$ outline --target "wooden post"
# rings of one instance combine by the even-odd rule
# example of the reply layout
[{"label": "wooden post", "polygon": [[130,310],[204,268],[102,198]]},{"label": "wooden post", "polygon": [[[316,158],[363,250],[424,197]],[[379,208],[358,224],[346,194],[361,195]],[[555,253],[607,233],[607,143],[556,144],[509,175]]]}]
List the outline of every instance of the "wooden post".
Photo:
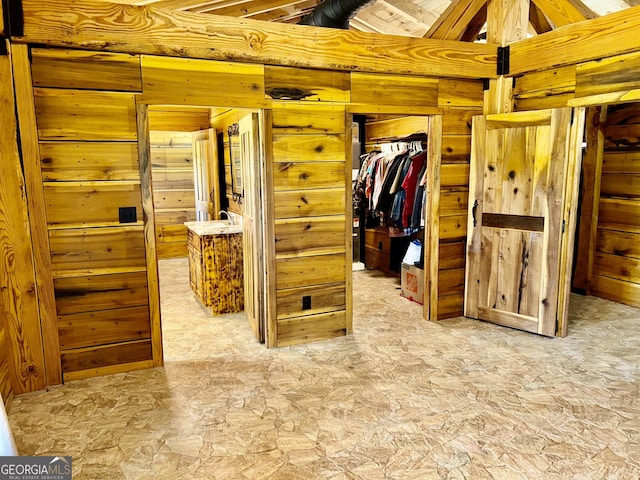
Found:
[{"label": "wooden post", "polygon": [[573,288],[582,293],[588,293],[590,289],[593,269],[593,262],[597,232],[598,213],[604,149],[604,133],[607,111],[606,107],[598,106],[587,109],[586,132],[587,145],[585,154],[583,158],[583,182],[581,188],[581,206],[578,237],[576,262],[574,274]]},{"label": "wooden post", "polygon": [[[9,352],[9,369],[13,393],[20,394],[46,388],[45,367],[40,326],[35,273],[24,178],[17,142],[17,131],[11,61],[10,55],[0,55],[0,117],[4,123],[0,131],[0,213],[0,286],[0,316],[4,319],[7,345]],[[11,52],[8,40],[0,39],[5,50]]]},{"label": "wooden post", "polygon": [[152,187],[149,132],[148,105],[138,104],[136,108],[136,113],[139,163],[143,214],[144,222],[144,233],[146,256],[146,266],[148,289],[150,319],[151,325],[152,361],[154,366],[161,366],[163,362],[163,355],[159,288],[155,228],[155,220]]},{"label": "wooden post", "polygon": [[432,321],[438,321],[438,288],[439,272],[440,218],[441,160],[443,119],[442,115],[433,115],[429,121],[427,178],[425,210],[426,214],[425,223],[425,239],[424,292],[423,317]]},{"label": "wooden post", "polygon": [[[528,30],[529,0],[489,0],[488,4],[487,25],[487,42],[506,47],[510,42],[514,42],[525,38]],[[489,88],[485,95],[484,114],[497,113],[507,113],[513,111],[513,95],[512,78],[501,75],[496,79],[490,79]]]},{"label": "wooden post", "polygon": [[12,45],[13,72],[19,122],[23,164],[28,200],[30,225],[32,236],[35,271],[37,280],[38,298],[46,372],[46,385],[54,385],[62,383],[62,373],[55,297],[44,194],[42,186],[41,162],[32,85],[31,68],[29,57],[29,47],[25,45]]}]

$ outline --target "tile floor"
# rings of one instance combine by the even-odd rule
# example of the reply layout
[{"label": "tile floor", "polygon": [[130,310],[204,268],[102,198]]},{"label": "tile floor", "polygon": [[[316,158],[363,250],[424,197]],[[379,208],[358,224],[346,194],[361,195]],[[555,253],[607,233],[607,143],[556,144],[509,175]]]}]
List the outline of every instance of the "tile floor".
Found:
[{"label": "tile floor", "polygon": [[640,310],[594,298],[572,297],[569,337],[552,339],[462,318],[432,324],[421,319],[421,306],[399,297],[398,281],[367,271],[354,272],[354,336],[270,351],[255,342],[242,313],[212,318],[197,305],[188,287],[186,260],[161,261],[161,287],[166,365],[162,368],[79,381],[14,399],[9,415],[20,454],[73,455],[75,479],[502,479],[640,479]]}]

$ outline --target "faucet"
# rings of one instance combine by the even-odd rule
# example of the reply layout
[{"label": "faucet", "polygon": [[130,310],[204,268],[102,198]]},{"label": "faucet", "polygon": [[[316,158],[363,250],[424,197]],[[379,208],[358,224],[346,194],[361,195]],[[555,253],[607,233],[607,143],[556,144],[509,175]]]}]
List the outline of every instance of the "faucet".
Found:
[{"label": "faucet", "polygon": [[220,216],[223,214],[224,214],[229,222],[229,224],[234,225],[235,223],[235,221],[232,215],[228,214],[230,213],[224,210],[222,210],[218,212],[219,217]]}]

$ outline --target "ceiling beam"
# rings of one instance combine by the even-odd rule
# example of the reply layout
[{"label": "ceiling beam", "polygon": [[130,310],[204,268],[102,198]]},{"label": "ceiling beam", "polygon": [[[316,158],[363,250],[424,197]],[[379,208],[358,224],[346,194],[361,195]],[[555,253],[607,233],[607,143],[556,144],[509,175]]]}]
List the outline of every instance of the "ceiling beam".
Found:
[{"label": "ceiling beam", "polygon": [[468,78],[496,78],[497,48],[496,44],[478,44],[396,36],[268,22],[213,15],[166,10],[151,6],[138,7],[88,0],[49,0],[44,3],[39,0],[22,0],[24,16],[24,36],[11,38],[15,43],[32,43],[70,48],[80,48],[128,53],[255,63],[346,71],[376,72],[426,76]]},{"label": "ceiling beam", "polygon": [[599,17],[579,0],[531,0],[531,2],[537,6],[556,27],[561,27],[570,24]]},{"label": "ceiling beam", "polygon": [[461,41],[470,42],[474,42],[478,40],[478,36],[485,25],[487,21],[487,5],[485,4],[478,12],[470,22],[465,31],[460,39]]},{"label": "ceiling beam", "polygon": [[574,24],[540,35],[517,42],[511,45],[510,59],[511,75],[575,64],[639,50],[638,35],[640,28],[640,5],[591,20]]},{"label": "ceiling beam", "polygon": [[553,27],[543,12],[539,9],[535,3],[531,2],[529,10],[529,22],[537,34],[545,33],[553,30]]},{"label": "ceiling beam", "polygon": [[438,19],[429,29],[424,37],[427,38],[449,40],[460,40],[465,33],[470,23],[482,8],[486,6],[487,0],[453,0],[449,6]]}]

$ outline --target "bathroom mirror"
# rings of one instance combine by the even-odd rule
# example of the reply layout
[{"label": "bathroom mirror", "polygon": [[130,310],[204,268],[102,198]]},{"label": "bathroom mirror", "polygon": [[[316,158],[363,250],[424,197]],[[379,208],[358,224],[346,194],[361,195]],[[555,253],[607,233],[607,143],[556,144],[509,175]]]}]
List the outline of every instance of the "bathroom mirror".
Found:
[{"label": "bathroom mirror", "polygon": [[229,126],[227,131],[228,135],[231,164],[232,190],[234,195],[243,195],[242,174],[242,168],[240,146],[239,125],[236,123],[230,126]]}]

